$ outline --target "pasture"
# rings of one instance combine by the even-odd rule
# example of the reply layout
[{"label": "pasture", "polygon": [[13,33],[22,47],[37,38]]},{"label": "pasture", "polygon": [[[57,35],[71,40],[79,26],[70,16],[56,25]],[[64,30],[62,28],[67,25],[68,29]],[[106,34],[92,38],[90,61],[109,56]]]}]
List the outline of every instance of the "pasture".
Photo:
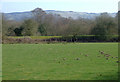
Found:
[{"label": "pasture", "polygon": [[[2,69],[3,76],[2,80],[116,80],[118,77],[118,63],[115,61],[118,61],[118,43],[57,43],[55,44],[3,44],[2,53],[3,51],[3,65],[3,71]],[[109,54],[111,56],[107,57],[105,56],[105,54]],[[103,52],[102,54],[100,53]]]}]

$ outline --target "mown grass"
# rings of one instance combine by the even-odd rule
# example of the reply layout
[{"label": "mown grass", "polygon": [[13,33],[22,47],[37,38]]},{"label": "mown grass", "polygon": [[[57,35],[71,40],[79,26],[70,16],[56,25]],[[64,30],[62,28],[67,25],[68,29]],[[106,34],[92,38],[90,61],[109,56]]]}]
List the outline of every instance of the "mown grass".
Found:
[{"label": "mown grass", "polygon": [[[68,43],[64,44],[61,43],[57,44],[3,44],[3,80],[115,80],[119,77],[117,77],[118,69],[118,63],[115,62],[119,59],[115,58],[111,58],[113,57],[117,57],[118,55],[118,44],[116,43]],[[103,51],[108,54],[112,54],[111,55],[108,60],[102,55],[99,52],[99,50]],[[76,58],[79,58],[79,60],[76,60]],[[101,55],[100,56],[100,57],[97,56]],[[89,56],[84,56],[87,55]]]}]

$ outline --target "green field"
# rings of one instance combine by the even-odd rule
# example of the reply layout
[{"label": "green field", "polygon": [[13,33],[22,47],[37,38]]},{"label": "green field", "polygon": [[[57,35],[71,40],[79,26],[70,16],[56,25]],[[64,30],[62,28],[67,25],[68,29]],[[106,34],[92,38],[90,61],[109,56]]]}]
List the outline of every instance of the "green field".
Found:
[{"label": "green field", "polygon": [[[118,77],[118,63],[115,62],[119,59],[115,58],[116,57],[118,57],[118,44],[116,43],[67,43],[61,44],[63,43],[58,43],[56,44],[3,44],[2,53],[3,51],[3,80],[116,80]],[[112,54],[111,55],[108,60],[105,57],[99,53],[99,50],[104,51],[104,53],[108,54]]]}]

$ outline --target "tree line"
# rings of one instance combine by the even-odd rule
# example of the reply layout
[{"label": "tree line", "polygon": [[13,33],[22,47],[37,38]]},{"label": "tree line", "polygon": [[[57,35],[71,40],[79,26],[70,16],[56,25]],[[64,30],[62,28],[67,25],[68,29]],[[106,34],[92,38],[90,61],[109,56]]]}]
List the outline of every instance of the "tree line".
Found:
[{"label": "tree line", "polygon": [[55,15],[50,14],[46,14],[43,10],[38,8],[32,11],[31,11],[33,16],[32,18],[21,21],[17,22],[19,21],[8,20],[4,17],[4,13],[2,16],[2,25],[3,29],[2,30],[3,36],[67,36],[71,35],[75,36],[80,35],[93,35],[100,36],[102,38],[106,38],[108,34],[109,35],[118,35],[118,23],[117,25],[118,20],[118,16],[116,13],[116,17],[112,17],[107,13],[101,13],[101,15],[96,17],[95,19],[88,19],[80,18],[76,19],[76,20],[69,17],[70,18],[64,18],[59,15],[55,14]]}]

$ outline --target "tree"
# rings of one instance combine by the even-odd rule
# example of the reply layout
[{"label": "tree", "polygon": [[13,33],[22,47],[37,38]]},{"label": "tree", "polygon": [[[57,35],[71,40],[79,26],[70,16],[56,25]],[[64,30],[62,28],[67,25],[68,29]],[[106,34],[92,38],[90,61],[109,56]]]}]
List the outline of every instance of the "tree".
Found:
[{"label": "tree", "polygon": [[97,25],[92,29],[91,33],[92,35],[96,35],[99,40],[106,40],[107,38],[107,36],[108,32],[106,28],[99,26],[101,25]]},{"label": "tree", "polygon": [[96,23],[94,27],[91,31],[91,34],[94,35],[95,35],[99,37],[99,39],[104,40],[108,40],[110,37],[114,32],[115,29],[116,31],[115,25],[116,25],[114,21],[114,18],[110,17],[107,13],[103,13],[98,17],[97,17],[95,21],[96,21]]},{"label": "tree", "polygon": [[7,20],[5,16],[4,15],[3,13],[2,15],[2,36],[11,36],[15,35],[14,29],[17,28],[19,28],[21,26],[21,22],[19,21],[20,22],[12,20]]},{"label": "tree", "polygon": [[[118,16],[117,14],[118,20],[118,35],[120,35],[120,11],[118,11]],[[119,39],[120,41],[120,36],[118,37]]]},{"label": "tree", "polygon": [[6,35],[9,36],[15,36],[14,27],[15,26],[12,26],[8,28],[7,33]]},{"label": "tree", "polygon": [[47,35],[46,28],[45,24],[41,24],[40,26],[39,24],[38,31],[38,33],[39,31],[41,35]]},{"label": "tree", "polygon": [[4,14],[2,14],[2,34],[4,37],[7,33],[8,26],[8,22],[4,16]]},{"label": "tree", "polygon": [[31,36],[36,34],[37,30],[37,23],[31,19],[27,19],[29,20],[25,20],[22,26],[23,28],[22,35],[27,36]]},{"label": "tree", "polygon": [[22,36],[23,27],[22,26],[18,28],[13,29],[15,30],[14,31],[16,36]]}]

